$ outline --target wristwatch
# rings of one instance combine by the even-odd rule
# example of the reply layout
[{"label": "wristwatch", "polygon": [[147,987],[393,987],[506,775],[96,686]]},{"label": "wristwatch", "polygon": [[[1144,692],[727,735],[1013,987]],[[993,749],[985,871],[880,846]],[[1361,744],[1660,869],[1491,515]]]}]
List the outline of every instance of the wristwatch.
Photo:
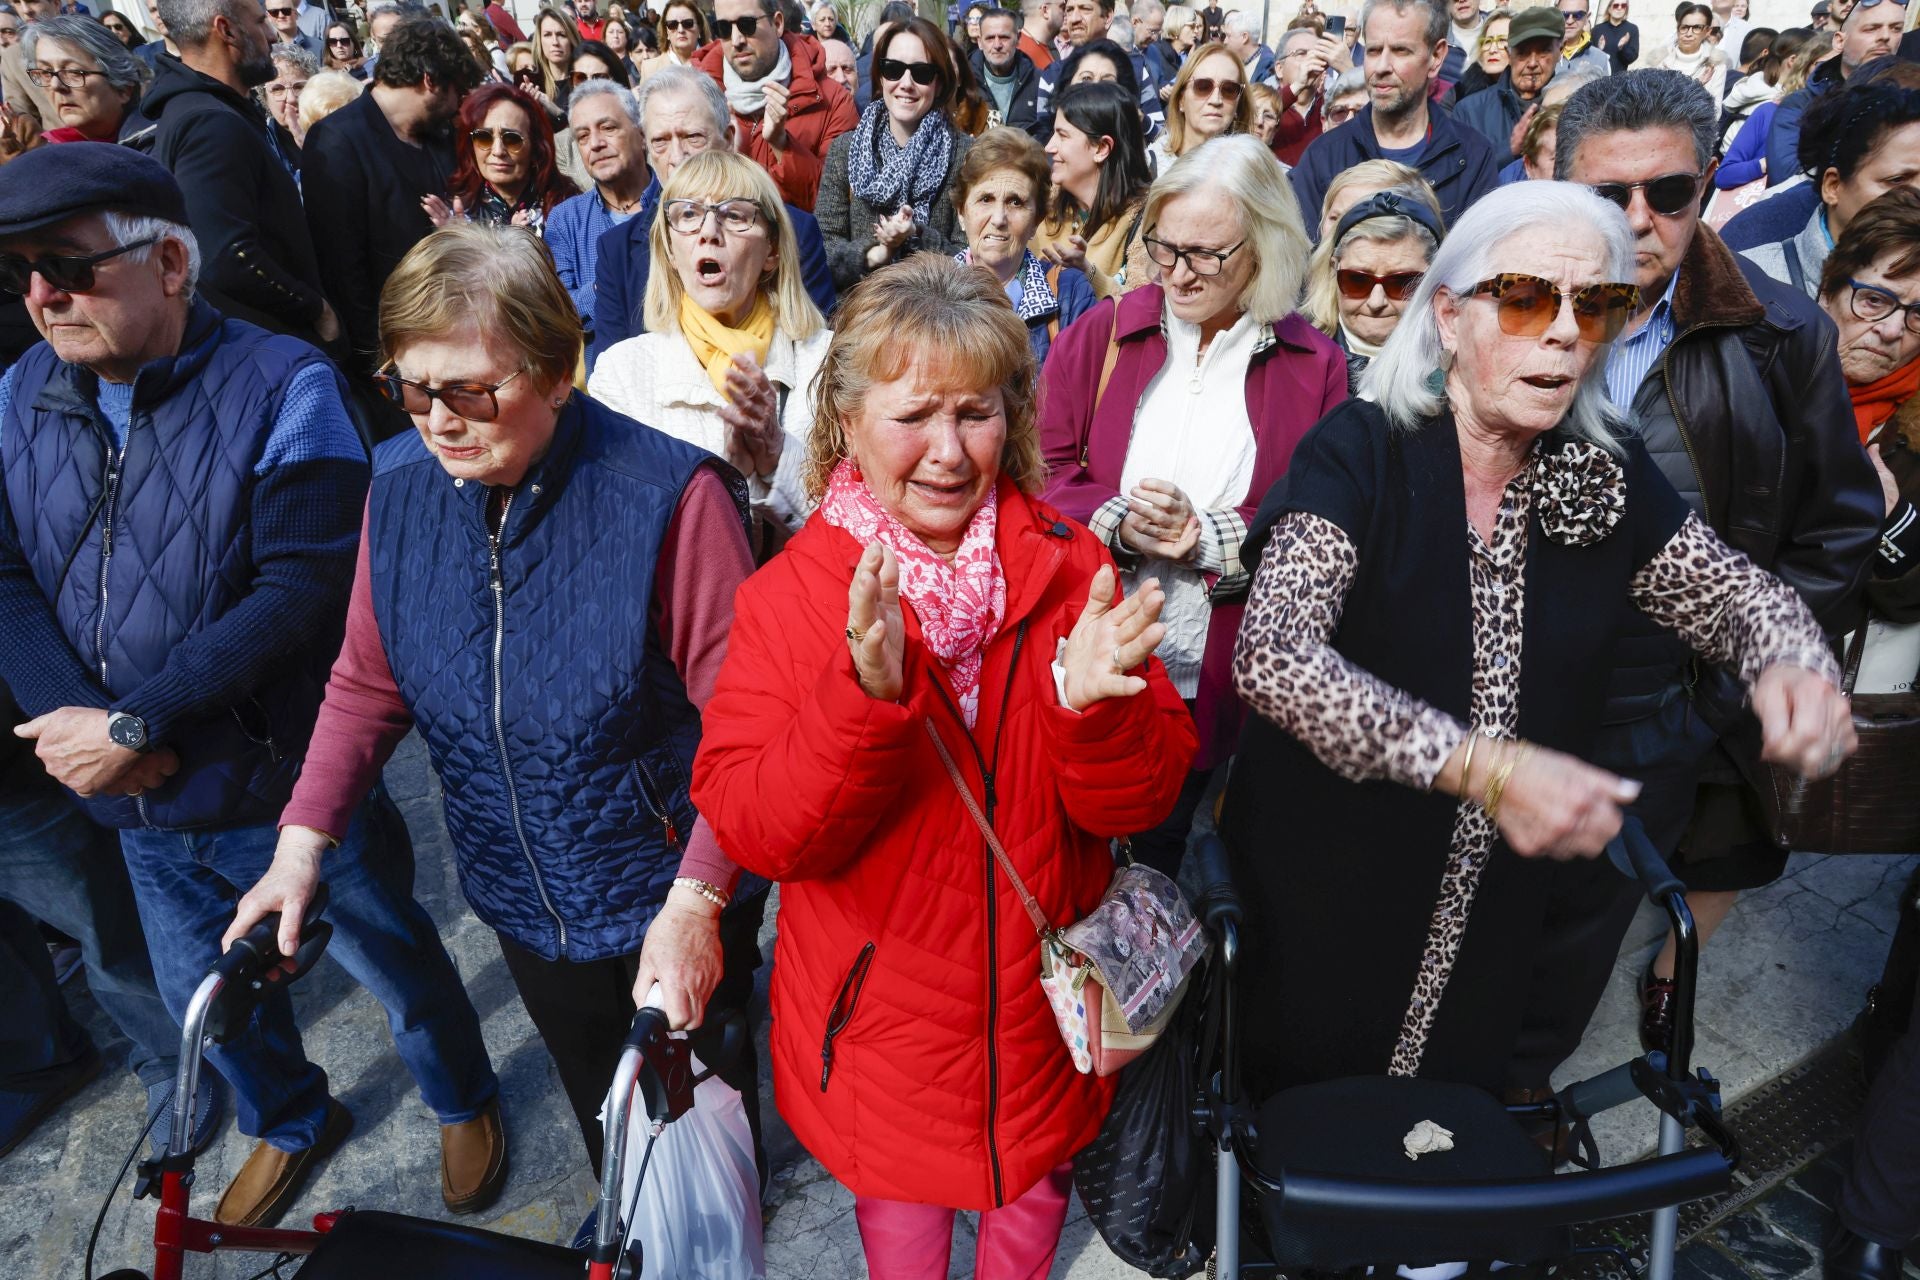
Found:
[{"label": "wristwatch", "polygon": [[144,719],[123,711],[110,714],[107,724],[109,737],[114,743],[137,752],[145,752],[148,748],[148,728]]}]

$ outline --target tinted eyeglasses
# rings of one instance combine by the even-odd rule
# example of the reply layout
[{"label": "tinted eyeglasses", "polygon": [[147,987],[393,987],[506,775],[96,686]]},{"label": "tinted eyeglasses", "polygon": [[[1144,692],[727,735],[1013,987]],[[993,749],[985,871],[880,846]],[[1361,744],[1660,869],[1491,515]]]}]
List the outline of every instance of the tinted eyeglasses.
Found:
[{"label": "tinted eyeglasses", "polygon": [[922,86],[932,85],[937,77],[937,69],[934,63],[921,61],[911,63],[892,58],[882,59],[880,68],[882,80],[889,83],[897,82],[903,78],[910,75],[915,83]]},{"label": "tinted eyeglasses", "polygon": [[[684,19],[668,19],[664,21],[664,27],[670,31],[698,31],[698,20],[691,18]],[[751,35],[752,31],[748,29],[747,34]]]},{"label": "tinted eyeglasses", "polygon": [[159,237],[150,236],[91,255],[51,255],[36,259],[29,259],[17,254],[0,254],[0,287],[11,293],[24,295],[30,291],[31,276],[37,272],[56,291],[73,294],[90,292],[96,284],[96,267],[103,262],[153,244]]},{"label": "tinted eyeglasses", "polygon": [[435,387],[402,378],[390,368],[374,374],[374,381],[384,396],[409,414],[424,415],[431,412],[432,401],[439,400],[457,417],[470,422],[492,422],[499,416],[497,392],[520,375],[519,370],[497,384],[459,383]]},{"label": "tinted eyeglasses", "polygon": [[1701,176],[1696,174],[1676,173],[1637,183],[1593,183],[1590,190],[1624,210],[1630,209],[1634,191],[1642,191],[1649,207],[1654,213],[1668,217],[1679,216],[1696,203],[1700,192]]},{"label": "tinted eyeglasses", "polygon": [[1340,294],[1348,300],[1357,301],[1368,299],[1376,286],[1382,289],[1387,299],[1397,302],[1404,301],[1417,287],[1424,273],[1412,271],[1398,272],[1382,275],[1355,269],[1339,269],[1336,274],[1336,281]]},{"label": "tinted eyeglasses", "polygon": [[1188,82],[1188,88],[1194,96],[1202,100],[1212,98],[1217,91],[1224,101],[1230,104],[1238,101],[1244,91],[1244,86],[1237,80],[1221,79],[1217,80],[1211,77],[1196,77]]},{"label": "tinted eyeglasses", "polygon": [[488,151],[494,150],[496,141],[510,154],[515,154],[525,146],[527,139],[523,133],[512,129],[495,129],[483,127],[470,131],[469,138],[477,150]]},{"label": "tinted eyeglasses", "polygon": [[1617,336],[1638,304],[1639,290],[1635,285],[1619,283],[1596,283],[1565,294],[1556,283],[1524,273],[1505,273],[1475,285],[1464,293],[1466,297],[1486,296],[1495,302],[1501,332],[1514,337],[1539,337],[1555,323],[1564,302],[1571,301],[1580,339],[1590,342],[1608,342]]},{"label": "tinted eyeglasses", "polygon": [[756,202],[746,199],[732,199],[712,204],[683,198],[666,202],[664,210],[670,229],[681,234],[690,235],[698,233],[704,226],[710,213],[717,216],[721,226],[731,233],[742,234],[749,232],[760,223],[763,213]]},{"label": "tinted eyeglasses", "polygon": [[719,40],[730,40],[736,27],[743,37],[755,38],[760,22],[769,20],[760,16],[749,16],[736,19],[715,18],[711,20],[712,31]]},{"label": "tinted eyeglasses", "polygon": [[1578,22],[1585,21],[1588,16],[1588,10],[1562,11],[1562,12],[1563,19],[1567,22]]},{"label": "tinted eyeglasses", "polygon": [[1149,258],[1163,270],[1172,270],[1182,259],[1196,276],[1209,277],[1220,274],[1226,261],[1245,244],[1243,240],[1223,250],[1196,248],[1182,248],[1168,243],[1148,234],[1143,239]]},{"label": "tinted eyeglasses", "polygon": [[1899,297],[1886,289],[1849,278],[1848,283],[1852,291],[1850,303],[1854,317],[1873,323],[1883,320],[1897,312],[1904,312],[1904,323],[1909,332],[1920,334],[1920,303],[1903,303]]},{"label": "tinted eyeglasses", "polygon": [[353,43],[352,37],[348,36],[340,37],[328,37],[326,43],[330,46],[351,47]]},{"label": "tinted eyeglasses", "polygon": [[287,17],[293,15],[296,10],[292,7],[270,7],[266,11],[270,17]]}]

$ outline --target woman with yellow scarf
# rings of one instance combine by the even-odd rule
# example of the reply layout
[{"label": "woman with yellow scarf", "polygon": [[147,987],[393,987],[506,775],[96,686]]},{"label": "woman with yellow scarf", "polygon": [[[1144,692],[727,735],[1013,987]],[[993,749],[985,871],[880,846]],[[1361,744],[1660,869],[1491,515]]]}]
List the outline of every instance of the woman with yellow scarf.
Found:
[{"label": "woman with yellow scarf", "polygon": [[746,478],[754,505],[789,529],[797,529],[812,508],[800,479],[813,415],[808,392],[832,336],[805,289],[792,226],[774,182],[758,164],[730,151],[709,150],[678,165],[660,195],[659,212],[649,234],[653,262],[643,311],[647,331],[611,346],[596,363],[587,391],[613,410],[723,457]]}]

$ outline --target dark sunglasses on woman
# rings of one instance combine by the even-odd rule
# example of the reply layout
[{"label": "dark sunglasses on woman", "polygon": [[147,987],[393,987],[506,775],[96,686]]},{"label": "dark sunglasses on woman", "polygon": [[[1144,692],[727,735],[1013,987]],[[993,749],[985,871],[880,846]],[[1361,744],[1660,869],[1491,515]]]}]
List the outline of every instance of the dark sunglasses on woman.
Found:
[{"label": "dark sunglasses on woman", "polygon": [[37,272],[54,290],[71,294],[91,292],[96,282],[96,265],[151,244],[158,238],[152,236],[90,255],[51,255],[34,260],[15,254],[0,254],[0,289],[23,296],[30,291],[31,276]]},{"label": "dark sunglasses on woman", "polygon": [[495,129],[484,127],[472,130],[469,135],[470,140],[478,150],[493,151],[496,139],[509,154],[517,153],[524,147],[527,140],[525,135],[514,129]]},{"label": "dark sunglasses on woman", "polygon": [[1592,184],[1590,190],[1624,210],[1630,208],[1634,190],[1643,191],[1649,208],[1655,213],[1667,217],[1679,216],[1697,201],[1701,186],[1700,174],[1676,173],[1637,183],[1608,183]]},{"label": "dark sunglasses on woman", "polygon": [[714,18],[710,21],[715,37],[721,40],[730,40],[736,27],[743,37],[752,38],[756,36],[759,23],[765,19],[759,16],[748,16],[735,19]]},{"label": "dark sunglasses on woman", "polygon": [[[690,18],[683,19],[668,19],[664,21],[664,28],[670,31],[698,31],[698,23],[696,19]],[[747,34],[752,35],[751,30],[747,30]]]},{"label": "dark sunglasses on woman", "polygon": [[1405,301],[1417,287],[1424,273],[1412,271],[1398,272],[1382,275],[1355,269],[1339,269],[1336,274],[1336,281],[1340,294],[1347,299],[1356,301],[1368,298],[1376,286],[1382,289],[1387,299],[1397,302]]},{"label": "dark sunglasses on woman", "polygon": [[888,58],[881,61],[881,76],[883,81],[891,83],[910,75],[916,84],[924,86],[933,84],[937,76],[937,69],[934,63],[924,61],[908,62],[892,58]]},{"label": "dark sunglasses on woman", "polygon": [[1189,82],[1188,87],[1195,96],[1203,100],[1211,98],[1217,90],[1225,102],[1232,103],[1237,102],[1244,91],[1244,87],[1238,80],[1216,79],[1209,77],[1196,77]]},{"label": "dark sunglasses on woman", "polygon": [[353,42],[351,37],[328,37],[326,43],[330,46],[337,46],[350,48]]},{"label": "dark sunglasses on woman", "polygon": [[1504,273],[1466,289],[1464,297],[1486,296],[1495,302],[1500,331],[1514,337],[1537,337],[1547,332],[1558,318],[1564,301],[1571,300],[1580,339],[1596,343],[1610,341],[1620,333],[1639,302],[1639,290],[1635,285],[1619,283],[1596,283],[1565,293],[1556,283],[1525,273]]},{"label": "dark sunglasses on woman", "polygon": [[424,383],[404,379],[390,368],[372,375],[376,385],[383,395],[407,413],[424,415],[430,412],[432,401],[438,399],[456,416],[466,421],[484,423],[494,421],[500,412],[496,392],[519,376],[518,371],[497,384],[461,383],[432,387]]}]

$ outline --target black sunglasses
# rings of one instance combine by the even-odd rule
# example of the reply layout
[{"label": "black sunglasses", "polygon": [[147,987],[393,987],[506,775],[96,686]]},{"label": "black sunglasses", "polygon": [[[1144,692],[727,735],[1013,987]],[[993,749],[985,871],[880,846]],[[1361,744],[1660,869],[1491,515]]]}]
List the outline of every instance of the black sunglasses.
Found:
[{"label": "black sunglasses", "polygon": [[685,19],[671,19],[665,20],[664,25],[669,31],[676,31],[697,30],[699,25],[697,19],[687,18]]},{"label": "black sunglasses", "polygon": [[326,42],[330,45],[336,45],[350,47],[353,42],[351,37],[329,37]]},{"label": "black sunglasses", "polygon": [[438,399],[456,416],[466,421],[483,423],[494,421],[498,415],[497,391],[519,376],[518,370],[498,384],[459,383],[435,387],[405,379],[389,368],[372,376],[382,394],[410,415],[425,415],[431,412],[432,401]]},{"label": "black sunglasses", "polygon": [[526,136],[517,130],[507,129],[496,130],[483,127],[472,130],[469,135],[470,140],[478,150],[492,151],[497,137],[500,143],[510,154],[518,152],[527,142]]},{"label": "black sunglasses", "polygon": [[292,16],[295,12],[295,8],[269,8],[266,12],[272,17]]},{"label": "black sunglasses", "polygon": [[742,35],[748,38],[756,37],[759,24],[766,19],[760,16],[748,16],[737,19],[714,18],[711,22],[712,29],[718,39],[727,40],[731,38],[736,27]]},{"label": "black sunglasses", "polygon": [[51,255],[36,259],[29,259],[17,254],[0,254],[0,287],[11,293],[25,295],[30,291],[32,274],[38,273],[55,290],[69,294],[90,292],[96,284],[96,265],[152,244],[159,238],[150,236],[142,239],[91,255]]},{"label": "black sunglasses", "polygon": [[881,60],[880,70],[883,81],[896,82],[909,75],[916,84],[923,86],[934,84],[937,76],[937,66],[930,62],[908,62],[891,58]]},{"label": "black sunglasses", "polygon": [[1603,183],[1590,185],[1594,193],[1625,210],[1630,208],[1635,190],[1643,191],[1647,204],[1654,213],[1668,217],[1679,216],[1696,203],[1700,191],[1701,176],[1696,174],[1676,173],[1637,183]]}]

